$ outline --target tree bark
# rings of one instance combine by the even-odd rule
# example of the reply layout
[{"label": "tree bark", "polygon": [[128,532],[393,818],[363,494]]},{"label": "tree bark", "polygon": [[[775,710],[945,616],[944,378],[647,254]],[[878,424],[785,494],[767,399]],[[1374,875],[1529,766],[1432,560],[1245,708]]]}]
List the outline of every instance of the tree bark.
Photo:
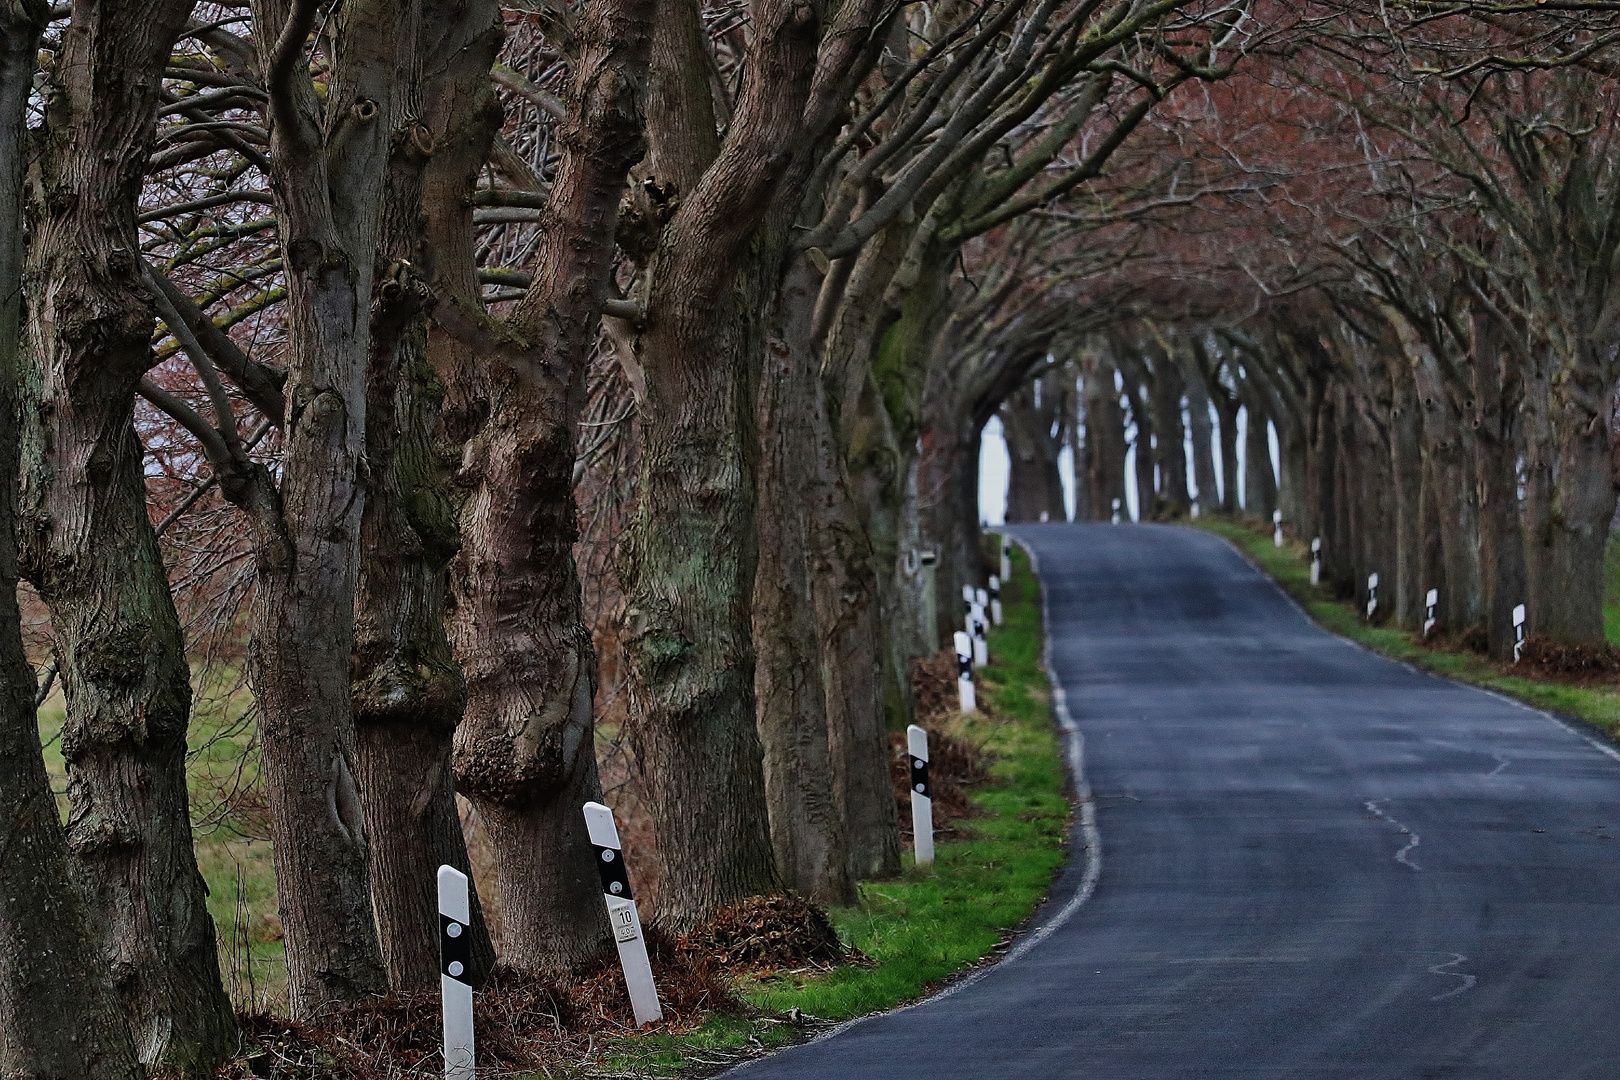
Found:
[{"label": "tree bark", "polygon": [[1478,496],[1481,576],[1490,656],[1499,660],[1512,661],[1516,636],[1512,620],[1513,607],[1524,602],[1526,580],[1522,530],[1520,525],[1517,470],[1519,407],[1524,391],[1521,364],[1503,338],[1504,330],[1492,314],[1476,311],[1473,320],[1474,353],[1469,366],[1475,414],[1473,419],[1475,480]]},{"label": "tree bark", "polygon": [[1182,404],[1185,388],[1180,368],[1163,349],[1154,349],[1152,356],[1152,383],[1156,438],[1155,456],[1159,469],[1159,481],[1164,512],[1172,519],[1186,518],[1190,513],[1191,503],[1187,480],[1186,435]]},{"label": "tree bark", "polygon": [[500,348],[486,359],[490,417],[468,450],[465,473],[478,479],[463,515],[466,542],[455,573],[454,628],[469,687],[468,717],[456,737],[456,775],[490,828],[502,884],[502,961],[520,971],[554,974],[582,967],[605,946],[607,930],[581,805],[601,797],[594,745],[595,655],[573,554],[578,527],[573,491],[576,427],[585,397],[585,375],[610,283],[617,215],[629,170],[644,153],[639,99],[647,72],[656,6],[653,0],[599,0],[585,8],[578,30],[580,49],[560,140],[563,152],[543,223],[534,279],[509,322],[520,340]]},{"label": "tree bark", "polygon": [[371,0],[348,4],[327,31],[335,45],[325,101],[318,99],[303,46],[318,13],[310,0],[254,0],[255,24],[268,29],[260,57],[271,117],[272,187],[287,272],[288,372],[281,508],[286,548],[269,543],[259,555],[248,667],[257,702],[281,917],[287,949],[290,1009],[295,1018],[308,1017],[330,1003],[351,1003],[385,988],[386,980],[372,910],[362,794],[357,783],[352,687],[356,591],[366,484],[360,472],[365,450],[366,388],[374,267],[391,136],[404,117],[393,87],[405,11]]},{"label": "tree bark", "polygon": [[1214,444],[1215,432],[1208,389],[1198,368],[1199,361],[1183,354],[1183,380],[1188,403],[1188,413],[1192,435],[1194,476],[1197,502],[1201,510],[1206,512],[1220,509],[1221,501],[1214,456]]},{"label": "tree bark", "polygon": [[759,553],[753,599],[753,640],[757,654],[755,677],[757,724],[763,751],[764,784],[777,870],[787,887],[827,904],[845,904],[854,898],[843,821],[836,798],[826,687],[822,674],[821,636],[811,575],[811,517],[820,507],[806,504],[802,475],[818,442],[810,421],[821,393],[817,360],[808,346],[818,276],[806,257],[793,259],[777,292],[759,388],[757,419],[760,446],[756,527]]},{"label": "tree bark", "polygon": [[1550,587],[1542,593],[1544,607],[1539,616],[1541,631],[1557,642],[1593,645],[1604,642],[1603,606],[1605,585],[1604,560],[1616,504],[1612,446],[1605,414],[1594,414],[1586,401],[1607,402],[1611,390],[1570,370],[1565,379],[1587,382],[1577,393],[1567,386],[1554,387],[1557,465],[1552,487],[1550,559]]},{"label": "tree bark", "polygon": [[[756,568],[755,487],[758,449],[753,414],[763,336],[759,320],[783,252],[757,242],[784,172],[793,161],[820,41],[820,18],[810,6],[769,0],[754,9],[755,43],[726,142],[662,232],[653,262],[646,329],[638,342],[648,387],[640,412],[643,443],[638,513],[621,550],[630,741],[643,773],[661,856],[658,921],[678,933],[701,924],[717,910],[745,897],[780,890],[767,825],[754,693],[755,659],[751,638],[752,592]],[[688,133],[651,127],[655,161],[668,155],[659,147]]]},{"label": "tree bark", "polygon": [[205,1074],[235,1051],[235,1023],[219,974],[214,933],[193,848],[184,761],[192,689],[183,636],[145,501],[143,452],[132,421],[135,386],[152,364],[153,311],[142,281],[134,203],[150,150],[159,80],[173,41],[192,8],[188,0],[158,1],[75,11],[50,89],[51,103],[36,151],[25,290],[28,301],[27,345],[34,369],[28,380],[21,423],[27,464],[22,502],[24,566],[49,607],[67,707],[62,744],[72,805],[67,837],[95,908],[107,925],[103,951],[143,1065]]},{"label": "tree bark", "polygon": [[1393,487],[1395,522],[1395,617],[1400,626],[1420,628],[1426,612],[1425,598],[1429,586],[1423,576],[1421,519],[1422,489],[1422,415],[1410,365],[1399,350],[1391,350],[1386,357],[1392,392],[1390,443],[1390,465]]},{"label": "tree bark", "polygon": [[38,41],[49,12],[45,3],[10,0],[0,4],[0,804],[8,808],[0,820],[0,1075],[26,1080],[135,1080],[143,1074],[109,974],[97,925],[70,878],[70,856],[44,766],[35,711],[35,677],[24,655],[17,598],[19,566],[15,542],[17,478],[20,461],[18,427],[23,260],[22,195],[25,160],[23,119],[38,61]]},{"label": "tree bark", "polygon": [[1223,513],[1236,515],[1240,508],[1238,485],[1237,418],[1240,401],[1218,380],[1219,366],[1210,369],[1205,384],[1216,409],[1221,452],[1221,474],[1222,478],[1220,508]]},{"label": "tree bark", "polygon": [[1086,412],[1086,441],[1091,454],[1086,481],[1090,489],[1093,513],[1098,521],[1110,520],[1116,499],[1125,516],[1125,468],[1126,442],[1124,432],[1125,421],[1114,379],[1114,368],[1095,353],[1087,352],[1082,358]]},{"label": "tree bark", "polygon": [[[417,46],[423,114],[415,129],[394,144],[378,252],[390,268],[374,312],[367,383],[366,454],[370,466],[362,524],[362,558],[357,595],[353,706],[356,730],[356,770],[370,843],[370,879],[382,958],[392,990],[428,990],[438,986],[440,958],[435,937],[421,930],[437,919],[436,869],[447,864],[472,874],[458,810],[451,759],[453,736],[465,708],[465,686],[446,629],[447,567],[461,543],[436,436],[446,387],[427,358],[427,288],[408,267],[434,265],[431,223],[446,216],[445,208],[423,206],[424,175],[436,199],[468,200],[499,115],[488,73],[503,33],[496,6],[489,4],[474,8],[427,5]],[[475,889],[471,927],[471,975],[480,982],[494,965],[494,949]]]},{"label": "tree bark", "polygon": [[1010,460],[1006,513],[1008,523],[1066,520],[1058,458],[1067,435],[1063,412],[1067,399],[1057,379],[1043,374],[1008,398],[999,410]]},{"label": "tree bark", "polygon": [[1267,413],[1260,401],[1261,393],[1252,387],[1245,397],[1246,412],[1244,472],[1244,509],[1247,514],[1269,521],[1277,506],[1277,484],[1271,456]]}]

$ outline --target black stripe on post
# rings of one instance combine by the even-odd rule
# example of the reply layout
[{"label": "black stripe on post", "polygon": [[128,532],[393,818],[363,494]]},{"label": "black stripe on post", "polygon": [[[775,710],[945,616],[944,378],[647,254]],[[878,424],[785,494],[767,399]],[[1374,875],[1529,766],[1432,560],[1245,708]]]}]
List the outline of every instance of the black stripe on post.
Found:
[{"label": "black stripe on post", "polygon": [[971,658],[957,655],[957,666],[958,678],[967,677],[971,678],[972,671]]},{"label": "black stripe on post", "polygon": [[440,931],[441,974],[454,980],[470,986],[470,934],[467,926],[441,913],[440,918]]},{"label": "black stripe on post", "polygon": [[920,795],[931,797],[931,789],[929,779],[929,762],[913,756],[910,759],[910,778],[912,791]]},{"label": "black stripe on post", "polygon": [[616,897],[632,899],[631,889],[621,851],[607,847],[594,847],[596,858],[596,866],[604,893]]}]

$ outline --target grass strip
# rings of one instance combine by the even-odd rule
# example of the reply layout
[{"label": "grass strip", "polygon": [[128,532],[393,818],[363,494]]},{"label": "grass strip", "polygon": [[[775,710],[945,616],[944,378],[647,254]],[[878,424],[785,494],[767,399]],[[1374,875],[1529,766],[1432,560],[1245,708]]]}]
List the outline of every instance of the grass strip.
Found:
[{"label": "grass strip", "polygon": [[[1313,619],[1330,631],[1389,657],[1407,662],[1444,677],[1500,692],[1540,709],[1583,721],[1612,737],[1620,733],[1620,689],[1602,685],[1579,685],[1507,674],[1500,665],[1475,653],[1449,651],[1424,645],[1409,630],[1365,624],[1352,602],[1334,599],[1326,587],[1310,585],[1308,549],[1302,541],[1289,539],[1281,549],[1275,546],[1269,526],[1251,526],[1242,522],[1205,516],[1192,524],[1229,540],[1300,604]],[[1617,583],[1614,552],[1611,548],[1610,568],[1611,598]],[[1609,620],[1620,631],[1620,617]]]},{"label": "grass strip", "polygon": [[1041,619],[1039,586],[1022,551],[1015,549],[1013,582],[1002,587],[1005,622],[989,634],[992,663],[979,671],[978,691],[989,712],[962,718],[950,731],[983,747],[995,760],[990,770],[998,782],[978,789],[970,797],[984,815],[958,822],[961,838],[939,842],[933,871],[917,871],[907,854],[907,870],[897,879],[861,884],[857,904],[829,912],[842,941],[870,957],[871,964],[838,967],[828,972],[781,973],[741,980],[738,994],[751,1005],[776,1015],[753,1019],[716,1015],[690,1033],[628,1036],[617,1041],[600,1075],[668,1076],[718,1067],[754,1049],[776,1048],[802,1039],[804,1029],[776,1018],[796,1008],[806,1017],[827,1021],[848,1020],[918,999],[944,980],[978,964],[1030,916],[1065,861],[1070,808],[1058,734],[1051,718],[1047,677],[1041,666]]}]

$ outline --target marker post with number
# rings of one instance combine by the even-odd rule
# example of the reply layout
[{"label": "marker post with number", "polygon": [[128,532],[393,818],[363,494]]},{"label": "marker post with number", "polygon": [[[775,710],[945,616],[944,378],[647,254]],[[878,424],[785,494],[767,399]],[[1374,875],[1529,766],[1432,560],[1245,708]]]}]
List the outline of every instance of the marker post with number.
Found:
[{"label": "marker post with number", "polygon": [[437,877],[440,935],[444,1073],[446,1080],[472,1080],[475,1076],[475,1059],[473,1013],[473,993],[470,970],[470,898],[468,877],[450,865],[441,865]]},{"label": "marker post with number", "polygon": [[1422,629],[1422,636],[1427,638],[1437,622],[1438,589],[1431,589],[1426,593],[1425,606],[1425,618]]},{"label": "marker post with number", "polygon": [[1374,572],[1369,575],[1368,582],[1369,597],[1366,608],[1366,616],[1369,623],[1373,618],[1378,606],[1377,592],[1379,581],[1379,575]]},{"label": "marker post with number", "polygon": [[934,860],[933,814],[928,769],[929,756],[926,730],[914,724],[907,728],[910,771],[912,812],[916,863],[919,867],[932,865]]},{"label": "marker post with number", "polygon": [[586,802],[583,810],[612,929],[637,1025],[642,1026],[660,1019],[662,1014],[638,912],[633,899],[614,817],[610,808],[598,802]]},{"label": "marker post with number", "polygon": [[1310,577],[1310,584],[1315,586],[1320,584],[1321,559],[1322,543],[1320,537],[1313,539],[1311,546]]},{"label": "marker post with number", "polygon": [[1526,639],[1526,628],[1527,614],[1525,605],[1519,604],[1513,610],[1512,615],[1515,639],[1514,650],[1514,663],[1517,664],[1520,660]]},{"label": "marker post with number", "polygon": [[1280,548],[1284,546],[1284,538],[1282,528],[1282,513],[1280,509],[1273,512],[1274,532],[1274,543],[1275,547]]},{"label": "marker post with number", "polygon": [[990,609],[993,625],[1000,626],[1003,622],[1003,610],[1000,595],[1001,577],[992,574],[989,580],[989,589]]},{"label": "marker post with number", "polygon": [[976,711],[976,696],[972,673],[972,645],[966,632],[956,631],[953,640],[957,663],[959,702],[961,713],[966,714]]}]

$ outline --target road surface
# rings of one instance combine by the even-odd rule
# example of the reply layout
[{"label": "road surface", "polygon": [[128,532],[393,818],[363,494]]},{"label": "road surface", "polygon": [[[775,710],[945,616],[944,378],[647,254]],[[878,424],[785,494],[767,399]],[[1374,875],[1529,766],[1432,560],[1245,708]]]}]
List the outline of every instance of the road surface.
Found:
[{"label": "road surface", "polygon": [[[1620,1080],[1620,760],[1581,733],[1520,705],[1409,670],[1321,631],[1221,539],[1185,528],[1052,524],[1015,530],[1036,553],[1049,596],[1052,662],[1080,732],[1101,841],[1100,876],[1091,897],[1029,950],[952,994],[847,1026],[836,1034],[735,1069],[736,1080],[992,1079],[1167,1080],[1306,1078],[1313,1080]],[[1079,849],[1035,925],[1055,919],[1083,883],[1088,854]]]}]

